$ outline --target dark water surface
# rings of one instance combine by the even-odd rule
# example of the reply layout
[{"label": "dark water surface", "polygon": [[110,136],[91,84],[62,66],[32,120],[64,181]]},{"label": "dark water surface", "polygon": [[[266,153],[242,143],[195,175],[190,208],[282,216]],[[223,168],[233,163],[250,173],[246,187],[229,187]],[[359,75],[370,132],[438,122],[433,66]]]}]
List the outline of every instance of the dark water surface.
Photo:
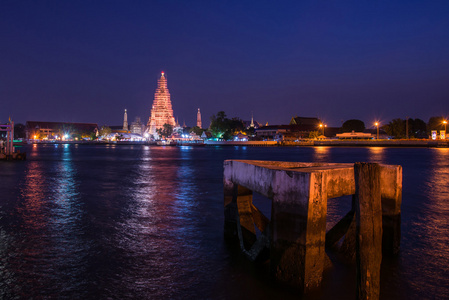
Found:
[{"label": "dark water surface", "polygon": [[[334,148],[328,147],[294,148],[208,147],[201,148],[179,147],[57,145],[35,145],[25,147],[28,160],[24,162],[0,162],[0,299],[55,298],[64,299],[298,299],[296,292],[277,285],[270,280],[264,265],[253,265],[234,252],[223,240],[223,204],[222,167],[224,159],[246,159],[315,162],[349,162],[364,161],[403,165],[402,237],[400,255],[396,258],[384,258],[382,268],[381,299],[449,299],[449,149],[405,148]],[[355,299],[355,270],[352,265],[338,265],[325,277],[321,291],[310,299]],[[344,205],[329,201],[329,220],[335,219],[345,210]],[[262,210],[269,210],[269,200],[256,199]]]}]

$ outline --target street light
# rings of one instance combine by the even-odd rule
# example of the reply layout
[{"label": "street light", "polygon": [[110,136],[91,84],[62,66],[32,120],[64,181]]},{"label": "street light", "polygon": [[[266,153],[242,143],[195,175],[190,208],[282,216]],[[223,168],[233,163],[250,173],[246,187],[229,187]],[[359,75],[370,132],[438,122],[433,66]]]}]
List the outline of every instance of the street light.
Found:
[{"label": "street light", "polygon": [[445,127],[445,133],[446,131],[447,120],[443,120],[443,123]]},{"label": "street light", "polygon": [[375,126],[377,127],[377,141],[379,138],[379,122],[375,122]]},{"label": "street light", "polygon": [[320,123],[319,126],[321,130],[322,128],[322,135],[325,136],[325,127],[327,127],[327,125],[325,124]]}]

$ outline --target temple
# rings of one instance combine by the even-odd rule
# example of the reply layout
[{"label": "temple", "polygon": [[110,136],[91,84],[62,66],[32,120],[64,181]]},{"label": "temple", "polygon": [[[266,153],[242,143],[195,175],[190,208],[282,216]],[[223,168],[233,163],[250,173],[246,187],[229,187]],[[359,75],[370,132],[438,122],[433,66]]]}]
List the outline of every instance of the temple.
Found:
[{"label": "temple", "polygon": [[163,71],[159,80],[158,81],[158,85],[156,90],[149,120],[147,124],[148,132],[150,134],[155,135],[157,134],[156,130],[163,127],[164,124],[168,124],[174,127],[176,123],[173,115],[173,111],[169,91],[167,87],[167,81],[164,75]]},{"label": "temple", "polygon": [[200,128],[202,128],[201,114],[200,109],[201,108],[198,108],[197,117],[197,124],[196,126]]},{"label": "temple", "polygon": [[123,130],[126,130],[127,132],[128,128],[127,114],[127,110],[125,108],[124,115]]}]

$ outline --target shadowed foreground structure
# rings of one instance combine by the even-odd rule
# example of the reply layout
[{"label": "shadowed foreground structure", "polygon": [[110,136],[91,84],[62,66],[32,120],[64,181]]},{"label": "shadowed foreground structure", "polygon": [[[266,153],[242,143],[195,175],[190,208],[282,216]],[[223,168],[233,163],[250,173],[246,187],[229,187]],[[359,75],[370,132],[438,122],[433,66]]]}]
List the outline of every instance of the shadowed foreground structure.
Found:
[{"label": "shadowed foreground structure", "polygon": [[[255,260],[268,248],[270,253],[270,266],[271,272],[277,280],[298,287],[305,293],[320,286],[323,272],[326,267],[328,259],[325,249],[333,246],[344,237],[345,243],[355,245],[357,265],[357,299],[379,299],[380,268],[382,257],[382,249],[386,253],[394,254],[399,251],[400,237],[400,211],[402,196],[402,167],[395,165],[384,165],[364,163],[348,164],[229,160],[224,163],[224,188],[225,234],[227,238],[239,241],[241,250],[251,260]],[[327,199],[354,194],[352,210],[326,234]],[[272,199],[271,220],[264,216],[252,203],[252,195],[253,191]],[[351,224],[355,224],[355,235],[350,233]],[[261,233],[257,234],[256,227]]]}]

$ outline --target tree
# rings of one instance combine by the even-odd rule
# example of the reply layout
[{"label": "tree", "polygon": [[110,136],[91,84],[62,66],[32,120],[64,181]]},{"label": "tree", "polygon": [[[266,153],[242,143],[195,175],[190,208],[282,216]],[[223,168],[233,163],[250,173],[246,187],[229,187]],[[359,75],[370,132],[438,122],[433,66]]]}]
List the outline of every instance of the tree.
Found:
[{"label": "tree", "polygon": [[243,131],[245,132],[247,136],[252,137],[256,136],[255,135],[255,128],[253,127],[249,127]]},{"label": "tree", "polygon": [[82,136],[87,138],[91,137],[89,138],[93,141],[99,138],[98,137],[96,134],[96,132],[91,132],[89,136]]},{"label": "tree", "polygon": [[14,138],[26,138],[26,129],[24,124],[19,123],[14,125]]},{"label": "tree", "polygon": [[209,128],[214,138],[225,138],[226,133],[230,130],[229,118],[227,120],[226,115],[224,111],[219,111],[216,115],[212,115],[211,119],[211,123]]},{"label": "tree", "polygon": [[352,119],[345,121],[342,126],[342,132],[353,132],[351,131],[358,132],[363,132],[365,129],[365,125],[363,121],[356,119]]},{"label": "tree", "polygon": [[405,120],[398,118],[391,120],[388,124],[387,124],[382,127],[385,132],[390,136],[397,139],[400,138],[405,138],[405,126],[406,128]]},{"label": "tree", "polygon": [[233,135],[240,133],[245,133],[246,129],[244,123],[240,118],[236,117],[232,118],[233,119],[228,119],[224,111],[221,111],[211,117],[211,124],[209,130],[215,138],[221,138],[227,140],[231,139]]},{"label": "tree", "polygon": [[162,128],[160,128],[156,129],[157,133],[161,136],[168,137],[173,133],[173,126],[169,124],[165,123]]},{"label": "tree", "polygon": [[427,127],[425,122],[423,120],[416,118],[418,119],[409,119],[408,122],[408,127],[409,137],[412,138],[425,138],[429,135],[426,132]]},{"label": "tree", "polygon": [[309,133],[309,137],[310,139],[314,139],[318,138],[319,135],[319,131],[310,131]]},{"label": "tree", "polygon": [[206,129],[201,129],[200,127],[196,126],[195,126],[191,128],[189,132],[192,133],[190,132],[194,132],[196,135],[201,136],[202,134],[205,130]]},{"label": "tree", "polygon": [[100,136],[104,138],[105,138],[110,134],[111,134],[112,131],[110,127],[106,126],[103,126],[100,128],[99,135]]},{"label": "tree", "polygon": [[66,136],[69,137],[74,133],[77,132],[72,124],[63,124],[58,128],[57,133],[58,137],[63,137],[65,138]]},{"label": "tree", "polygon": [[444,126],[443,121],[445,120],[443,117],[439,116],[437,117],[435,116],[430,118],[427,124],[427,132],[430,136],[431,131],[434,130],[441,131],[439,130],[444,130]]}]

